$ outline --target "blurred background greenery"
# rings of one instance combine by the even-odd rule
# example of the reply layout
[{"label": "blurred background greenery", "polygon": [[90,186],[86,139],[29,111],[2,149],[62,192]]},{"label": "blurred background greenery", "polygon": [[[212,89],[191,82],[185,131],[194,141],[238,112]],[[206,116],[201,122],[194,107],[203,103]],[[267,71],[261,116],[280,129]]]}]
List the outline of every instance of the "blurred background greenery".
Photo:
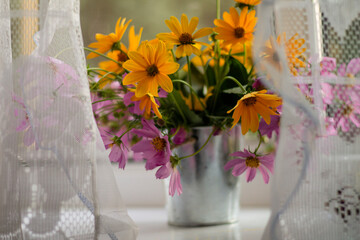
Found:
[{"label": "blurred background greenery", "polygon": [[[216,17],[216,0],[100,0],[81,0],[81,23],[84,42],[85,46],[95,41],[95,34],[98,33],[108,34],[114,31],[116,21],[120,17],[125,17],[133,20],[131,24],[135,26],[136,34],[142,26],[144,28],[141,40],[150,40],[155,38],[156,34],[162,32],[170,32],[164,21],[172,16],[176,16],[179,20],[183,12],[190,18],[195,16],[199,18],[199,23],[198,28],[207,27],[214,27],[213,21]],[[230,7],[235,5],[235,0],[221,0],[221,16],[223,11],[229,11]],[[123,42],[127,45],[128,37],[126,32],[123,38]],[[92,63],[95,63],[101,59],[94,59]]]}]

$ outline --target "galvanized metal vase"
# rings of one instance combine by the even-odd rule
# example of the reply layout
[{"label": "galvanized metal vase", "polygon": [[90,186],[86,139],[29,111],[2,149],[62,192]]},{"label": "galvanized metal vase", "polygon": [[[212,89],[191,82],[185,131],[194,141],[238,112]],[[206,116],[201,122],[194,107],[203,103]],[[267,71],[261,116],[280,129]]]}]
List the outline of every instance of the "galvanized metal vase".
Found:
[{"label": "galvanized metal vase", "polygon": [[[240,127],[235,127],[229,132],[224,132],[218,136],[213,136],[204,149],[198,154],[193,157],[182,160],[179,170],[181,177],[183,192],[180,196],[176,195],[174,197],[168,196],[167,201],[168,222],[170,225],[183,226],[205,226],[232,223],[238,221],[240,191],[239,184],[239,178],[233,176],[230,171],[225,171],[224,166],[230,159],[229,154],[240,149]],[[190,155],[199,149],[204,144],[212,130],[212,127],[198,127],[193,129],[192,133],[195,141],[181,146],[173,150],[177,155],[182,156]],[[169,181],[166,181],[166,186],[168,190]]]}]

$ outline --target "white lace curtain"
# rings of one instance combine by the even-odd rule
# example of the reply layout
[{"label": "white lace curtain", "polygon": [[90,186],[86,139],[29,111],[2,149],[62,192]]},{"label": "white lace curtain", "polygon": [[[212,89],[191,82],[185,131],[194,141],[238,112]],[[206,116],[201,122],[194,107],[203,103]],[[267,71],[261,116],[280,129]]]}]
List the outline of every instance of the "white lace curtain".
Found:
[{"label": "white lace curtain", "polygon": [[358,0],[264,0],[258,10],[259,21],[257,27],[255,41],[255,56],[257,56],[258,70],[265,72],[263,78],[266,84],[280,93],[284,100],[281,122],[280,137],[275,164],[272,193],[272,214],[262,240],[308,240],[340,240],[348,240],[359,239],[360,231],[360,96],[360,5]]},{"label": "white lace curtain", "polygon": [[135,239],[137,234],[136,226],[128,216],[116,184],[109,161],[93,118],[88,85],[79,18],[79,0],[0,0],[0,163],[0,240],[22,239]]}]

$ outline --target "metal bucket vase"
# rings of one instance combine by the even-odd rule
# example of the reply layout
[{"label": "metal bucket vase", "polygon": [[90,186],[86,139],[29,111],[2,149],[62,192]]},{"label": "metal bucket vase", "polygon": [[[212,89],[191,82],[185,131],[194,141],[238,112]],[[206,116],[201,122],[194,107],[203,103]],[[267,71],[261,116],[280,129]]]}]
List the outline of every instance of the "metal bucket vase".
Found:
[{"label": "metal bucket vase", "polygon": [[[238,217],[240,198],[239,178],[233,176],[230,171],[225,171],[224,166],[230,159],[230,154],[236,151],[240,150],[240,127],[236,127],[229,132],[224,132],[218,136],[213,136],[206,146],[201,152],[194,156],[189,158],[183,159],[179,168],[183,192],[180,196],[176,195],[172,197],[168,195],[167,200],[168,223],[171,225],[182,226],[203,226],[224,224],[236,222]],[[189,155],[197,151],[206,141],[209,135],[212,131],[212,127],[199,127],[193,129],[192,133],[195,141],[177,147],[174,151],[179,157]],[[165,183],[168,190],[169,181]]]}]

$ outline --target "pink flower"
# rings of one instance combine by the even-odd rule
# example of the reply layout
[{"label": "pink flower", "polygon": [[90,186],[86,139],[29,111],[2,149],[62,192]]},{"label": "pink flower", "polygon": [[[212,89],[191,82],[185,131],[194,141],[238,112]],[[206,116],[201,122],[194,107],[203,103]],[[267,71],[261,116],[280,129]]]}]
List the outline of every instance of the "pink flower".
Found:
[{"label": "pink flower", "polygon": [[268,125],[262,117],[259,124],[259,130],[262,136],[263,136],[267,135],[270,139],[272,137],[272,133],[274,132],[278,135],[277,136],[279,135],[280,117],[281,119],[280,115],[272,115],[270,116],[271,120],[270,124]]},{"label": "pink flower", "polygon": [[168,136],[163,136],[159,130],[155,126],[153,120],[148,120],[142,119],[142,123],[143,127],[142,129],[136,129],[132,130],[132,133],[137,135],[143,137],[141,141],[135,144],[131,149],[136,153],[143,153],[144,158],[147,159],[145,167],[147,170],[151,170],[156,167],[164,165],[170,161],[171,152],[170,145],[168,140]]},{"label": "pink flower", "polygon": [[359,128],[360,126],[359,113],[360,115],[360,102],[356,101],[350,102],[352,101],[346,100],[342,106],[335,114],[335,117],[334,117],[336,128],[341,128],[343,132],[348,132],[351,128],[350,122],[351,123],[355,124],[355,126]]},{"label": "pink flower", "polygon": [[24,131],[24,135],[23,142],[26,146],[28,146],[32,145],[35,141],[35,135],[29,119],[28,115],[26,111],[26,108],[21,98],[14,95],[13,96],[13,100],[20,105],[20,107],[15,109],[14,113],[17,121],[17,126],[15,131],[20,132]]},{"label": "pink flower", "polygon": [[182,194],[182,191],[181,178],[180,174],[176,167],[172,167],[172,165],[170,161],[166,163],[166,164],[159,168],[159,169],[156,174],[156,176],[158,179],[162,179],[166,178],[170,176],[169,191],[169,195],[174,196],[177,191],[178,195]]},{"label": "pink flower", "polygon": [[123,132],[121,131],[119,132],[115,135],[113,135],[103,129],[100,128],[100,133],[104,143],[106,149],[112,148],[111,149],[109,156],[110,161],[119,163],[119,168],[120,168],[124,169],[126,164],[128,160],[128,150],[126,146],[127,144],[128,146],[128,137],[126,133],[120,140],[120,136],[121,136]]},{"label": "pink flower", "polygon": [[[173,138],[173,142],[174,144],[179,145],[185,142],[185,141],[187,137],[187,133],[185,129],[181,127]],[[175,133],[177,129],[176,128],[172,128],[174,129],[171,129],[170,134],[174,134]]]},{"label": "pink flower", "polygon": [[228,162],[224,167],[225,171],[233,168],[232,173],[235,176],[239,176],[247,170],[246,174],[246,178],[247,182],[251,181],[256,177],[257,168],[261,173],[266,184],[269,182],[269,175],[267,171],[268,169],[273,174],[274,157],[272,154],[263,156],[258,156],[244,149],[244,152],[239,151],[234,153],[229,156],[239,157]]},{"label": "pink flower", "polygon": [[325,56],[321,62],[320,61],[321,69],[320,75],[323,76],[330,76],[335,77],[334,71],[336,70],[336,59],[334,58],[326,57]]}]

